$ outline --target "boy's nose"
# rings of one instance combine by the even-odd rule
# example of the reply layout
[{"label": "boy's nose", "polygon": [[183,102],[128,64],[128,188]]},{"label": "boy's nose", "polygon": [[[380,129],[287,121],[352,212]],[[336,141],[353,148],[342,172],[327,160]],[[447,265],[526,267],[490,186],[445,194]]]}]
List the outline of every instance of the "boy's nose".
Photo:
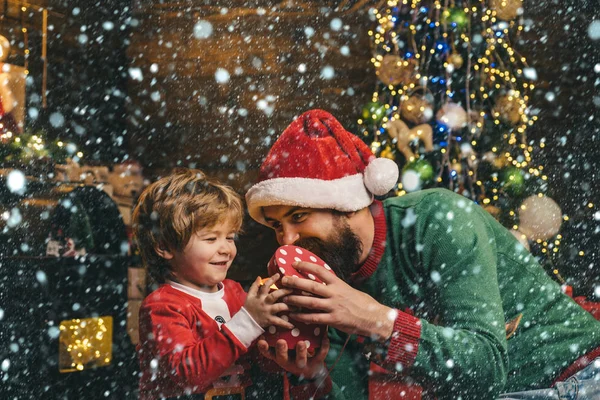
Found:
[{"label": "boy's nose", "polygon": [[226,242],[227,243],[222,243],[222,244],[219,248],[219,250],[218,250],[220,254],[228,254],[232,252],[235,245],[232,246],[231,244]]}]

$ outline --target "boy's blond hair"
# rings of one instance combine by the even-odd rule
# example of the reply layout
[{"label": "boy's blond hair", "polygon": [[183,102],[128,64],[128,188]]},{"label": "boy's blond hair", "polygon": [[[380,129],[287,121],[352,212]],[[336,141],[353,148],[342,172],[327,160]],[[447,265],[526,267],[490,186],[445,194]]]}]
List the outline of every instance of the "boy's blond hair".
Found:
[{"label": "boy's blond hair", "polygon": [[162,178],[147,187],[140,195],[132,217],[133,232],[137,241],[143,262],[151,278],[159,284],[170,278],[171,271],[168,262],[157,254],[156,249],[161,248],[172,252],[181,251],[185,248],[193,234],[203,228],[210,228],[219,223],[231,223],[233,230],[240,231],[244,213],[242,201],[239,195],[230,187],[208,179],[202,171],[193,169],[178,169],[170,175]]}]

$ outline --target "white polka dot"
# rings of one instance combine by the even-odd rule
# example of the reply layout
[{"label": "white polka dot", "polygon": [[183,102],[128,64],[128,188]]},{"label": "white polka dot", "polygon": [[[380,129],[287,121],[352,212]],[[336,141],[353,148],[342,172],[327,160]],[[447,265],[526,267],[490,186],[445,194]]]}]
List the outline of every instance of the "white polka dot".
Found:
[{"label": "white polka dot", "polygon": [[293,259],[297,262],[300,262],[302,260],[298,257],[296,257]]},{"label": "white polka dot", "polygon": [[320,334],[320,328],[318,327],[314,329],[314,335],[317,336]]},{"label": "white polka dot", "polygon": [[308,274],[308,277],[312,280],[316,280],[316,277],[312,274]]},{"label": "white polka dot", "polygon": [[299,329],[298,328],[294,328],[291,332],[291,335],[294,337],[298,337],[300,333]]},{"label": "white polka dot", "polygon": [[311,256],[309,257],[312,262],[317,262],[317,259],[313,256]]},{"label": "white polka dot", "polygon": [[299,248],[295,248],[295,251],[299,254],[303,254],[302,250]]},{"label": "white polka dot", "polygon": [[275,334],[276,332],[276,327],[274,326],[270,326],[268,329],[269,333],[271,334]]},{"label": "white polka dot", "polygon": [[284,255],[287,255],[288,254],[286,250],[282,249],[280,249],[280,253]]},{"label": "white polka dot", "polygon": [[325,269],[330,270],[331,270],[331,268],[328,264],[324,264]]},{"label": "white polka dot", "polygon": [[278,259],[279,263],[284,264],[286,264],[286,260],[282,258],[280,258]]},{"label": "white polka dot", "polygon": [[305,340],[306,345],[307,349],[309,348],[311,344],[309,340]]},{"label": "white polka dot", "polygon": [[289,317],[287,315],[283,315],[282,314],[281,319],[287,322],[289,321]]},{"label": "white polka dot", "polygon": [[285,274],[285,269],[281,267],[280,266],[279,271],[283,274]]}]

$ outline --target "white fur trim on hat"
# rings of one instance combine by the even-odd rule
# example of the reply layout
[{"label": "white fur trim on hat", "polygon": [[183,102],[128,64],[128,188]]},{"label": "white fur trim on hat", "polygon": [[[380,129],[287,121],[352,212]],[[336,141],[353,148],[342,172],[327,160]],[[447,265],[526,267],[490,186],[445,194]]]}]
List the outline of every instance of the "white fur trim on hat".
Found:
[{"label": "white fur trim on hat", "polygon": [[283,205],[322,209],[333,209],[344,212],[350,212],[359,210],[370,205],[373,200],[373,196],[365,186],[362,173],[333,180],[325,180],[305,178],[275,178],[260,182],[250,188],[246,195],[246,200],[249,214],[253,219],[262,224],[266,225],[261,207],[273,205]]}]

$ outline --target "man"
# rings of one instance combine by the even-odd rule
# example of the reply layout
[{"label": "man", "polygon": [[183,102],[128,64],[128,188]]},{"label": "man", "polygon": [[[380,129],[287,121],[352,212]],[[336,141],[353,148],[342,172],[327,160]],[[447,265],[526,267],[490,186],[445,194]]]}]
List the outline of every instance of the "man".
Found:
[{"label": "man", "polygon": [[[331,397],[351,399],[402,398],[401,393],[388,390],[400,376],[407,376],[424,388],[423,398],[432,395],[439,399],[496,399],[500,393],[514,392],[503,398],[560,398],[576,391],[589,393],[585,399],[600,398],[599,380],[590,379],[595,373],[600,380],[600,323],[568,298],[513,236],[479,206],[447,190],[429,190],[376,202],[372,196],[385,194],[394,187],[398,174],[396,165],[388,160],[374,158],[367,145],[345,130],[333,116],[321,110],[312,110],[295,119],[272,147],[261,168],[259,180],[246,194],[249,213],[255,220],[274,229],[279,243],[303,246],[323,257],[338,275],[325,274],[315,265],[300,262],[296,267],[325,281],[326,286],[304,279],[287,277],[282,281],[286,286],[316,295],[289,295],[285,301],[304,310],[290,316],[302,322],[328,324],[331,347],[326,360],[333,383]],[[310,379],[318,376],[324,351],[309,359],[304,344],[297,345],[295,359],[281,340],[273,354],[263,340],[258,344],[262,352],[293,373]],[[575,374],[580,385],[561,381]]]}]

